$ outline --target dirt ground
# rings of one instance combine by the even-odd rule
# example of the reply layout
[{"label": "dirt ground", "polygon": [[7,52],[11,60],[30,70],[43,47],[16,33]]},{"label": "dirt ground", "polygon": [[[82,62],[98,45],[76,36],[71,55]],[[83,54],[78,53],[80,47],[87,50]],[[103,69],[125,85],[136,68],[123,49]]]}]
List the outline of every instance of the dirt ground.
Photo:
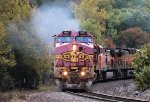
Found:
[{"label": "dirt ground", "polygon": [[[93,100],[80,97],[72,95],[59,91],[58,90],[55,84],[51,84],[53,85],[40,86],[40,88],[36,90],[28,91],[23,91],[25,90],[19,91],[15,91],[3,93],[0,93],[0,102],[98,102],[95,100]],[[117,96],[132,98],[143,100],[145,100],[150,101],[150,90],[147,90],[143,92],[140,92],[136,90],[136,87],[133,80],[131,78],[130,80],[126,80],[110,81],[101,83],[97,83],[93,85],[92,84],[91,91],[99,93],[103,93],[112,95]]]}]

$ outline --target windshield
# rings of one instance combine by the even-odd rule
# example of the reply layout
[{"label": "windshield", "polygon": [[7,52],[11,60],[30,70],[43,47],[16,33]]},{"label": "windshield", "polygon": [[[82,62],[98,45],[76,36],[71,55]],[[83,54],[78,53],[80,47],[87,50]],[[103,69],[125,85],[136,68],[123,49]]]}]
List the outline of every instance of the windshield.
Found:
[{"label": "windshield", "polygon": [[76,41],[78,42],[87,43],[92,43],[92,37],[76,37]]},{"label": "windshield", "polygon": [[73,41],[73,37],[68,36],[70,37],[66,37],[62,36],[64,37],[60,36],[62,37],[57,37],[57,42],[60,43],[68,43],[72,41]]}]

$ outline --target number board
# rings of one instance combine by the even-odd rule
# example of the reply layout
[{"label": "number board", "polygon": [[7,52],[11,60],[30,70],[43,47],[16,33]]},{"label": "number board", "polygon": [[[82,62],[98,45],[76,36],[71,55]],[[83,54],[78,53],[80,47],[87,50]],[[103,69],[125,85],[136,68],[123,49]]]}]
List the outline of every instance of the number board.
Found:
[{"label": "number board", "polygon": [[61,36],[70,36],[71,35],[71,31],[63,31],[62,33],[64,34]]},{"label": "number board", "polygon": [[83,31],[79,31],[79,36],[87,36],[87,32]]}]

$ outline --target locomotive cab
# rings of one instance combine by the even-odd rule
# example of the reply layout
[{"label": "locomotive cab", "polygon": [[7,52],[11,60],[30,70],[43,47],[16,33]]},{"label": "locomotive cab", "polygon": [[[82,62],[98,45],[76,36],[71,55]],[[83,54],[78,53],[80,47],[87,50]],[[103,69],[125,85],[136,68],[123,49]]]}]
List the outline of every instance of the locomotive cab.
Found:
[{"label": "locomotive cab", "polygon": [[94,77],[94,70],[93,59],[93,55],[94,41],[93,37],[90,33],[83,31],[76,32],[70,31],[63,31],[62,33],[58,34],[55,38],[55,53],[54,72],[54,76],[57,82],[61,87],[65,89],[70,88],[76,88],[83,89],[89,87],[92,83],[92,81]]}]

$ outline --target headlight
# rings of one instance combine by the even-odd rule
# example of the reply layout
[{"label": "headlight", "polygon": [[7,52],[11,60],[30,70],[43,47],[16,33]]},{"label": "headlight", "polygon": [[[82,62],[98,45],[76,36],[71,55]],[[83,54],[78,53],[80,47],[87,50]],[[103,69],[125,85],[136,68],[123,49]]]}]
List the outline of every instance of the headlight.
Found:
[{"label": "headlight", "polygon": [[86,72],[85,71],[81,71],[80,75],[81,73],[81,76],[85,76],[86,74]]},{"label": "headlight", "polygon": [[68,74],[68,72],[67,71],[63,71],[63,73],[61,73],[65,76],[69,75]]},{"label": "headlight", "polygon": [[72,48],[73,51],[76,51],[77,50],[77,46],[75,45],[73,45]]}]

